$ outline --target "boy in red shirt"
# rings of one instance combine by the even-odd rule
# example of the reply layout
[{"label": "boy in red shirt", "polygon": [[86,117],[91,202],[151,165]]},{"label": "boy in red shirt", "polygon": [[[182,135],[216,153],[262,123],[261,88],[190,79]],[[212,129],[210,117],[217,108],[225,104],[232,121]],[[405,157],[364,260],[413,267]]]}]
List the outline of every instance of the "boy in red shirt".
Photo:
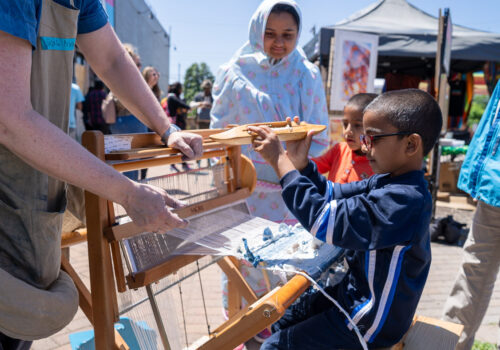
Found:
[{"label": "boy in red shirt", "polygon": [[378,95],[369,93],[360,93],[351,97],[344,108],[344,113],[342,121],[343,127],[343,136],[346,142],[341,142],[336,144],[321,156],[312,159],[316,164],[319,172],[323,174],[328,172],[328,180],[337,183],[345,183],[362,180],[367,178],[374,174],[365,155],[361,150],[360,136],[363,132],[363,109]]}]

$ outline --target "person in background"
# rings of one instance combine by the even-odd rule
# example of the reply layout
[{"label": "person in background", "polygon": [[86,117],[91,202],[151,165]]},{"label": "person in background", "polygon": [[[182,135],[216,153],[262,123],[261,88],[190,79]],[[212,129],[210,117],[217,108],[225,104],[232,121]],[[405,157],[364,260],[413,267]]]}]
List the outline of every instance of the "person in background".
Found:
[{"label": "person in background", "polygon": [[145,123],[160,136],[166,145],[177,148],[189,158],[198,158],[202,152],[202,141],[199,135],[177,132],[177,128],[170,123],[130,57],[124,49],[107,19],[106,13],[100,0],[18,0],[0,2],[0,241],[0,349],[29,350],[32,340],[46,338],[64,328],[72,319],[78,309],[78,293],[72,280],[61,268],[61,234],[63,217],[67,207],[75,198],[66,194],[68,184],[88,191],[124,207],[127,214],[143,231],[164,232],[177,227],[184,227],[188,224],[169,209],[182,205],[160,188],[138,183],[130,180],[94,156],[68,135],[68,120],[74,51],[76,45],[98,77]]},{"label": "person in background", "polygon": [[[196,109],[197,114],[196,119],[197,129],[208,129],[210,126],[210,111],[212,107],[213,102],[212,91],[212,83],[209,79],[205,79],[200,86],[203,91],[198,92],[194,97],[193,101],[190,104],[191,109]],[[197,161],[199,168],[201,165],[201,160]],[[207,164],[211,163],[209,159],[207,159]]]},{"label": "person in background", "polygon": [[[81,141],[81,136],[84,130],[83,120],[81,115],[83,108],[82,103],[85,99],[78,84],[72,82],[71,89],[69,111],[69,130],[68,134],[80,143]],[[77,111],[80,114],[77,118]]]},{"label": "person in background", "polygon": [[365,179],[373,175],[373,171],[366,156],[362,151],[360,137],[363,132],[363,112],[370,102],[378,96],[376,94],[364,93],[360,93],[351,97],[344,108],[342,121],[344,142],[337,143],[324,154],[311,159],[315,162],[319,172],[323,174],[328,173],[328,180],[337,183],[346,183]]},{"label": "person in background", "polygon": [[[167,106],[168,114],[172,121],[182,130],[186,130],[186,125],[187,113],[190,108],[180,96],[181,96],[183,88],[181,82],[175,82],[169,86],[169,88],[166,102]],[[183,162],[182,166],[185,171],[189,171],[190,168],[187,162]],[[176,171],[179,171],[177,167],[172,163],[171,168]]]},{"label": "person in background", "polygon": [[[112,134],[135,133],[142,133],[147,132],[147,126],[134,116],[112,92],[110,92],[103,103],[103,113],[106,123],[109,124],[109,128]],[[140,70],[142,66],[140,57],[133,46],[129,44],[123,44],[124,48],[134,62],[138,70]]]},{"label": "person in background", "polygon": [[187,113],[190,108],[180,96],[181,96],[183,89],[181,82],[175,82],[169,86],[168,94],[167,99],[167,106],[170,117],[174,120],[176,125],[182,130],[186,130],[186,121]]},{"label": "person in background", "polygon": [[[211,128],[224,128],[229,124],[242,124],[279,121],[284,121],[287,116],[300,116],[302,120],[309,123],[327,125],[329,124],[326,102],[321,75],[317,66],[308,61],[302,49],[297,45],[302,25],[300,8],[293,0],[266,0],[261,3],[250,20],[248,41],[233,56],[230,61],[220,67],[212,90],[214,101],[211,112]],[[252,215],[287,224],[295,224],[297,221],[287,208],[281,197],[281,189],[278,178],[273,170],[257,152],[253,152],[250,147],[242,147],[242,153],[251,159],[256,169],[258,182],[254,192],[247,200]],[[268,290],[268,284],[261,271],[242,263],[240,269],[257,295],[265,294]],[[310,152],[311,156],[319,156],[328,146],[328,135],[324,131],[314,139]],[[261,342],[271,333],[264,329],[255,339]],[[223,299],[224,307],[227,307],[227,284],[223,282],[224,295]],[[275,275],[270,275],[272,289],[279,281]]]},{"label": "person in background", "polygon": [[449,107],[448,130],[455,130],[464,129],[467,125],[463,125],[466,96],[466,82],[462,78],[462,73],[454,73],[451,78],[449,82],[450,88]]},{"label": "person in background", "polygon": [[202,91],[199,92],[195,95],[193,100],[190,104],[191,109],[196,109],[197,113],[197,121],[196,119],[198,129],[208,129],[210,126],[210,111],[212,107],[213,102],[212,91],[212,82],[207,79],[202,82],[201,87]]},{"label": "person in background", "polygon": [[102,103],[106,98],[107,94],[104,90],[104,85],[102,81],[96,80],[94,83],[94,87],[90,88],[86,96],[83,104],[84,110],[84,119],[85,125],[87,130],[99,130],[105,134],[110,134],[109,128],[107,124],[104,120],[102,112]]},{"label": "person in background", "polygon": [[444,307],[444,319],[464,325],[464,329],[456,347],[457,350],[468,350],[473,346],[475,334],[480,326],[489,304],[500,266],[500,117],[500,82],[498,82],[474,135],[461,168],[458,184],[458,188],[466,192],[472,197],[478,200],[476,211],[473,218],[469,234],[463,248],[463,261],[456,280]]},{"label": "person in background", "polygon": [[[161,99],[162,92],[158,83],[159,81],[160,74],[159,73],[155,68],[151,66],[147,66],[142,72],[143,77],[150,88],[151,88],[153,92],[159,103]],[[140,174],[141,174],[140,178],[144,180],[147,176],[147,169],[141,169]],[[152,131],[150,130],[148,129],[148,131]]]},{"label": "person in background", "polygon": [[148,85],[152,90],[154,94],[158,101],[162,100],[161,99],[162,92],[158,83],[159,83],[160,74],[159,73],[155,68],[151,66],[147,66],[142,72],[143,77]]},{"label": "person in background", "polygon": [[[109,127],[111,134],[147,133],[148,129],[147,126],[140,120],[134,116],[118,98],[111,91],[107,96],[102,105],[102,110],[104,118]],[[134,62],[139,72],[142,66],[140,58],[133,46],[129,44],[123,44],[124,48]],[[139,178],[140,171],[128,171],[123,174],[136,182]]]}]

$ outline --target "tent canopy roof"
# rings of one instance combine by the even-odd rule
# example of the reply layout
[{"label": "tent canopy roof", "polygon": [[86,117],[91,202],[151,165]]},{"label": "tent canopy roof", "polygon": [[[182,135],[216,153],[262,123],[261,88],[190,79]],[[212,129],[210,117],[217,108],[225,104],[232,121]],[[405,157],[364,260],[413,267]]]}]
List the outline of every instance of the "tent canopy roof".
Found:
[{"label": "tent canopy roof", "polygon": [[[386,56],[415,57],[435,57],[437,46],[436,42],[438,31],[438,18],[430,15],[412,5],[405,0],[380,0],[375,3],[354,14],[332,26],[326,27],[330,33],[337,29],[379,34],[379,55]],[[489,61],[500,61],[500,34],[491,33],[477,30],[454,24],[452,34],[452,60]],[[326,39],[328,43],[323,43],[324,38],[320,39],[320,35],[316,35],[304,48],[309,59],[315,57],[319,54],[324,55],[329,53],[324,52],[325,44],[328,49],[331,35]]]}]

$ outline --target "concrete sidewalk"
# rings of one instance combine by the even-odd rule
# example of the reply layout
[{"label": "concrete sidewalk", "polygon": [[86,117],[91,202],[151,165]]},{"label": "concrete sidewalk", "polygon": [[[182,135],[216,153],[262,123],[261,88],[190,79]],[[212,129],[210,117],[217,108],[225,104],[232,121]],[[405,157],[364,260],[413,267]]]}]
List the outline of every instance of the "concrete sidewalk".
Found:
[{"label": "concrete sidewalk", "polygon": [[[433,243],[432,248],[433,259],[429,277],[417,311],[418,314],[431,317],[440,318],[445,301],[453,284],[461,262],[462,247]],[[200,294],[199,278],[191,278],[191,281],[182,282],[183,295],[185,299],[184,304],[184,315],[197,315],[187,320],[186,327],[190,335],[190,341],[207,334],[207,329]],[[221,279],[220,270],[216,265],[212,265],[201,273],[208,317],[210,321],[212,330],[222,322],[221,297]],[[35,342],[32,349],[36,350],[71,349],[69,342],[69,334],[90,329],[90,325],[83,313],[79,311],[73,321],[60,332],[49,338]],[[497,338],[497,325],[500,314],[500,285],[498,279],[487,314],[477,335],[477,339],[495,343]],[[71,248],[71,262],[84,281],[88,286],[89,280],[87,253],[87,244],[81,244]],[[473,212],[449,209],[439,209],[436,216],[444,216],[452,213],[456,220],[469,224]],[[249,350],[258,348],[255,342],[248,346]]]}]

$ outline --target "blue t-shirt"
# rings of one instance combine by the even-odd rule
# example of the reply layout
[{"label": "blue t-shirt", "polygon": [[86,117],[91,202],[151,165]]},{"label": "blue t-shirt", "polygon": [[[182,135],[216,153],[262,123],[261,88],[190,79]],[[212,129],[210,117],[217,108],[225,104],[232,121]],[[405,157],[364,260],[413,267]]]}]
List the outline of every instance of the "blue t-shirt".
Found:
[{"label": "blue t-shirt", "polygon": [[[41,14],[42,0],[2,0],[0,3],[0,30],[15,36],[29,41],[34,48],[36,48],[37,36]],[[74,0],[74,7],[72,7],[69,0],[52,0],[63,6],[80,10],[78,22],[78,34],[88,33],[96,30],[104,26],[107,22],[107,15],[99,0]]]},{"label": "blue t-shirt", "polygon": [[69,128],[76,128],[75,108],[77,103],[82,102],[85,100],[85,99],[78,85],[72,82],[70,99],[69,114]]}]

